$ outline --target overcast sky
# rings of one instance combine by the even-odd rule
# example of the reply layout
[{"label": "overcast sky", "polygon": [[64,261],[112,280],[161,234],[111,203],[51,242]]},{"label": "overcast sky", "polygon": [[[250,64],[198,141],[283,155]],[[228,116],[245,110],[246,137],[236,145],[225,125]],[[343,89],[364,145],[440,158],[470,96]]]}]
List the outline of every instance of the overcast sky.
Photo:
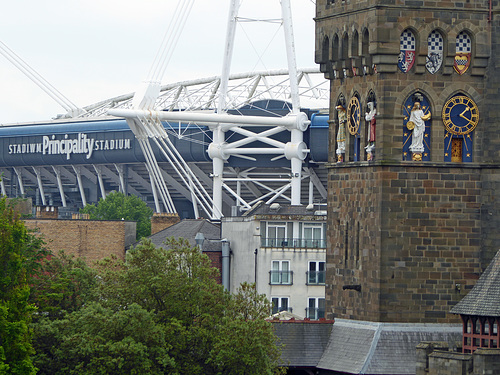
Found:
[{"label": "overcast sky", "polygon": [[[44,78],[78,106],[85,106],[108,98],[135,91],[142,80],[146,79],[178,0],[18,0],[4,2],[0,16],[0,40],[8,46]],[[163,78],[162,83],[220,75],[229,7],[229,0],[196,0],[187,23]],[[66,111],[0,54],[0,124],[46,120]],[[240,23],[237,30],[236,46],[231,72],[236,73],[258,70],[286,68],[286,56],[282,29],[276,23]],[[298,67],[314,67],[314,23],[315,5],[313,0],[291,0]],[[239,14],[241,18],[280,19],[280,0],[243,0]]]}]

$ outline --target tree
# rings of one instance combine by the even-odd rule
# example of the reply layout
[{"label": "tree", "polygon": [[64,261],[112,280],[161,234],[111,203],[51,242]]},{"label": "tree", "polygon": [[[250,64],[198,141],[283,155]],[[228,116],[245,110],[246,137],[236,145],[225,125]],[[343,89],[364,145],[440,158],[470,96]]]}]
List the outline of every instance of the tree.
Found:
[{"label": "tree", "polygon": [[125,309],[116,311],[112,309],[104,307],[98,303],[91,303],[59,320],[51,320],[44,318],[36,325],[35,332],[44,348],[36,357],[36,363],[40,368],[39,375],[98,374],[174,374],[173,367],[174,362],[167,353],[170,347],[167,341],[163,327],[155,321],[153,312],[149,312],[135,304],[131,304]]},{"label": "tree", "polygon": [[39,242],[33,242],[34,238],[30,236],[22,221],[12,208],[7,205],[5,198],[0,198],[0,205],[0,374],[35,374],[36,370],[32,363],[30,356],[33,352],[29,327],[31,316],[36,308],[28,302],[30,290],[28,283],[28,271],[33,271],[36,267],[28,255],[36,253]]},{"label": "tree", "polygon": [[107,195],[106,199],[100,199],[97,205],[91,204],[87,205],[82,209],[80,211],[81,213],[90,214],[90,218],[96,220],[128,220],[137,221],[137,239],[151,235],[151,218],[153,214],[153,210],[147,206],[148,205],[136,196],[132,195],[127,196],[120,192],[112,192]]},{"label": "tree", "polygon": [[[81,271],[74,273],[68,272],[79,268],[66,266],[56,273],[63,276],[53,278],[57,285],[63,284],[62,290],[75,291],[86,303],[48,303],[39,305],[58,308],[42,314],[34,325],[36,354],[35,363],[40,369],[39,374],[164,374],[273,374],[282,372],[279,366],[280,351],[271,324],[263,319],[269,313],[269,303],[264,296],[257,294],[254,285],[244,284],[234,297],[216,282],[217,270],[211,267],[208,257],[184,240],[168,239],[164,248],[157,248],[148,240],[144,240],[136,247],[128,251],[125,261],[115,258],[103,260],[97,265],[95,293],[84,294],[71,284],[90,285],[78,281],[85,273]],[[55,290],[59,296],[59,288],[45,288],[49,292]],[[39,293],[43,296],[51,293]]]},{"label": "tree", "polygon": [[175,362],[175,369],[178,373],[201,374],[271,374],[281,371],[278,366],[280,353],[271,324],[263,319],[269,312],[269,303],[264,296],[256,293],[255,285],[243,284],[240,291],[234,297],[216,282],[217,270],[211,267],[208,257],[200,253],[196,247],[191,247],[187,240],[169,238],[165,243],[164,248],[156,248],[149,240],[144,240],[135,248],[129,251],[124,263],[118,260],[101,263],[102,269],[101,299],[105,305],[115,310],[134,303],[155,314],[155,320],[163,325],[167,339],[170,344],[169,355]]},{"label": "tree", "polygon": [[96,296],[97,278],[96,271],[89,267],[82,258],[76,258],[72,255],[67,255],[62,250],[59,254],[50,256],[38,263],[40,267],[36,277],[31,278],[31,286],[30,301],[37,306],[37,312],[35,319],[41,316],[47,317],[51,319],[56,319],[63,318],[65,313],[77,311],[86,304],[95,300]]}]

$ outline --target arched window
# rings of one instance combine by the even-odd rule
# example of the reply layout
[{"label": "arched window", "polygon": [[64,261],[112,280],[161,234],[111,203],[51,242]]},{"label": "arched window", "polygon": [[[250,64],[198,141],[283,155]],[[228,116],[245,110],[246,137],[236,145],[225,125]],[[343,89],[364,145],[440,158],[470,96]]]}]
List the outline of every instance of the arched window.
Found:
[{"label": "arched window", "polygon": [[323,41],[321,55],[321,59],[320,63],[327,63],[329,60],[330,44],[328,36],[325,36]]},{"label": "arched window", "polygon": [[443,57],[444,41],[442,36],[437,30],[433,30],[428,37],[428,51],[426,59],[426,68],[431,74],[435,74],[442,66]]},{"label": "arched window", "polygon": [[370,73],[372,70],[372,62],[371,57],[369,53],[369,33],[368,29],[363,30],[361,50],[362,60],[362,61],[364,72],[365,75]]},{"label": "arched window", "polygon": [[332,66],[334,73],[334,78],[338,78],[339,74],[339,70],[341,69],[339,65],[340,56],[339,39],[339,38],[337,34],[335,34],[332,43],[332,54],[331,56]]},{"label": "arched window", "polygon": [[400,52],[398,60],[398,67],[403,73],[407,73],[413,66],[415,61],[416,51],[416,39],[413,33],[410,29],[406,29],[400,36]]},{"label": "arched window", "polygon": [[468,69],[470,65],[471,59],[472,45],[472,41],[470,36],[467,32],[463,31],[457,35],[456,42],[456,52],[454,64],[454,68],[457,73],[461,75],[465,73]]},{"label": "arched window", "polygon": [[332,54],[331,59],[332,57],[332,62],[337,62],[340,58],[339,42],[339,38],[337,34],[335,34],[332,44]]},{"label": "arched window", "polygon": [[431,113],[431,108],[429,100],[420,92],[416,92],[407,98],[403,105],[403,160],[426,161],[430,161],[430,147],[431,121],[430,117]]},{"label": "arched window", "polygon": [[359,56],[359,39],[358,32],[355,30],[352,35],[351,42],[351,69],[354,76],[363,75],[363,73],[361,70],[361,60]]},{"label": "arched window", "polygon": [[472,162],[473,140],[474,131],[479,121],[479,111],[475,102],[467,96],[462,94],[457,94],[452,97],[444,104],[442,112],[442,118],[445,129],[444,146],[444,161],[449,162]]},{"label": "arched window", "polygon": [[351,57],[355,57],[359,56],[359,41],[358,32],[355,30],[353,33],[351,43]]},{"label": "arched window", "polygon": [[342,42],[341,59],[345,61],[348,57],[348,34],[346,33],[343,35]]}]

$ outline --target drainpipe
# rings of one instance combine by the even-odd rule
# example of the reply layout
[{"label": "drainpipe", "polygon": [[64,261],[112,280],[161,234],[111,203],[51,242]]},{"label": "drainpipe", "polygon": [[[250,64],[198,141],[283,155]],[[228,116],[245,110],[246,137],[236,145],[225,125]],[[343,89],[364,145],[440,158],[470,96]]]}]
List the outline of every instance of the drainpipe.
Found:
[{"label": "drainpipe", "polygon": [[229,285],[230,277],[229,279],[230,269],[230,251],[229,242],[226,238],[221,240],[222,246],[222,283],[223,287],[227,290],[229,290]]}]

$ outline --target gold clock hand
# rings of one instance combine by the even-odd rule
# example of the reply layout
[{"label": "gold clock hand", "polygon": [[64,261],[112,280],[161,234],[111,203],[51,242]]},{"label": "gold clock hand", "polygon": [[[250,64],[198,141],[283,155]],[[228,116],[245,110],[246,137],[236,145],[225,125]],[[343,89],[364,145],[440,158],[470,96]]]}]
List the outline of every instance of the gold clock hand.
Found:
[{"label": "gold clock hand", "polygon": [[463,112],[458,116],[461,117],[466,120],[469,121],[471,120],[462,114],[468,111],[467,110]]},{"label": "gold clock hand", "polygon": [[458,116],[461,117],[467,120],[469,120],[468,118],[464,116],[464,113],[468,112],[470,109],[469,107],[466,107],[464,111]]}]

